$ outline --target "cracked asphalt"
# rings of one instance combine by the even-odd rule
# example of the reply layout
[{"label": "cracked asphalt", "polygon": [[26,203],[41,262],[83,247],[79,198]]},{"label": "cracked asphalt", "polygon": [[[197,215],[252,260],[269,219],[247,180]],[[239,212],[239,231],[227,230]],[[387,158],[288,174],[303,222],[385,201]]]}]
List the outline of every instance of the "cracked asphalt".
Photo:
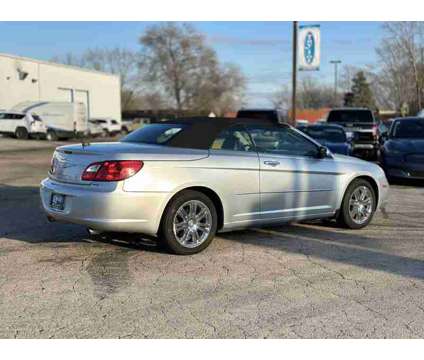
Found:
[{"label": "cracked asphalt", "polygon": [[82,226],[48,223],[40,209],[38,186],[49,166],[52,147],[34,141],[18,151],[6,151],[9,139],[0,139],[0,258],[0,338],[17,338],[423,338],[424,332],[424,188],[414,184],[391,186],[388,206],[377,214],[369,227],[360,231],[351,231],[319,223],[297,224],[220,234],[207,250],[200,254],[186,257],[170,255],[148,242],[135,243],[123,238],[90,240]]}]

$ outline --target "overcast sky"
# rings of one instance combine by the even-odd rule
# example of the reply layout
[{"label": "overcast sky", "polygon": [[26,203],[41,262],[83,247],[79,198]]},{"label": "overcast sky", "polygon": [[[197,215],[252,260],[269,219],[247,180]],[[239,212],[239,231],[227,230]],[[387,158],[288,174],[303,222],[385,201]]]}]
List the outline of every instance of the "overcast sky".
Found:
[{"label": "overcast sky", "polygon": [[[291,76],[291,22],[194,22],[195,26],[206,35],[208,43],[216,50],[221,61],[236,63],[241,67],[248,80],[247,98],[249,106],[270,106],[269,99],[270,95],[285,84],[289,85]],[[79,54],[88,48],[99,47],[111,48],[117,46],[139,50],[138,39],[145,29],[150,23],[146,22],[0,22],[0,52],[48,60],[57,55],[62,55],[68,52]],[[334,83],[333,68],[329,61],[337,58],[347,65],[361,66],[375,64],[377,60],[375,50],[382,36],[381,22],[314,22],[321,25],[321,70],[307,74],[327,83]]]}]

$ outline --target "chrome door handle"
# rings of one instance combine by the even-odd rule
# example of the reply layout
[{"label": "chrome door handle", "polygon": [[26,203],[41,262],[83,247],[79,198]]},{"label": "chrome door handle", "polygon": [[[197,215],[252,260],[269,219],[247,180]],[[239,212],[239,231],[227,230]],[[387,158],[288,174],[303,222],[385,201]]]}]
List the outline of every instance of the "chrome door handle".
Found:
[{"label": "chrome door handle", "polygon": [[278,161],[264,161],[264,164],[267,165],[275,167],[276,166],[280,164],[280,162]]}]

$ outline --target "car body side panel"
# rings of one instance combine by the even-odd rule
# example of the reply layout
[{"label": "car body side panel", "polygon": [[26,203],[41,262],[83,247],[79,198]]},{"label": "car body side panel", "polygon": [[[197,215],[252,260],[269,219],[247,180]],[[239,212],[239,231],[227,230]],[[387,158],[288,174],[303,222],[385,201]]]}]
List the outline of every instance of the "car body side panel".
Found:
[{"label": "car body side panel", "polygon": [[[224,214],[224,231],[272,222],[281,222],[321,216],[327,213],[299,213],[264,219],[261,215],[259,158],[257,153],[215,150],[208,153],[193,151],[193,159],[187,159],[190,151],[186,148],[178,161],[175,151],[173,160],[163,160],[164,154],[159,154],[156,161],[152,149],[151,153],[114,154],[114,158],[127,158],[144,160],[144,165],[140,172],[123,182],[111,183],[92,182],[82,183],[67,183],[59,179],[49,178],[43,181],[40,189],[43,206],[48,215],[57,220],[80,224],[100,230],[111,231],[137,232],[152,235],[157,234],[163,213],[171,198],[180,191],[192,187],[205,187],[215,192],[222,202]],[[297,165],[301,173],[300,182],[295,180],[297,175],[290,174],[292,167],[287,167],[285,171],[289,176],[284,184],[288,190],[294,193],[289,201],[295,202],[297,206],[306,200],[308,206],[315,203],[319,206],[330,205],[332,213],[340,208],[345,190],[353,179],[360,176],[369,176],[376,180],[379,191],[379,202],[383,202],[387,194],[388,187],[384,172],[377,165],[356,159],[335,154],[332,158],[313,161],[307,165],[301,162]],[[296,197],[302,183],[306,183],[313,190],[331,190],[327,199],[316,198],[311,202],[302,196]],[[66,195],[66,209],[60,212],[52,210],[49,204],[53,192]],[[103,160],[112,158],[112,154],[91,152],[90,162]],[[273,180],[266,175],[263,180],[272,190],[275,185]],[[282,210],[291,204],[274,204]],[[68,148],[74,152],[83,151],[74,147]],[[274,201],[272,194],[269,201]]]},{"label": "car body side panel", "polygon": [[247,226],[256,216],[247,213],[256,213],[260,210],[259,191],[259,165],[257,153],[252,153],[228,151],[211,151],[209,157],[195,161],[145,161],[143,169],[140,173],[124,182],[123,190],[127,192],[160,192],[168,194],[166,203],[161,205],[164,210],[167,203],[175,194],[184,189],[192,187],[205,187],[215,192],[221,200],[224,212],[224,223],[229,226],[240,224]]},{"label": "car body side panel", "polygon": [[273,155],[267,154],[260,154],[261,182],[261,198],[262,216],[265,218],[278,218],[297,217],[303,215],[315,215],[323,213],[334,213],[336,209],[339,178],[343,173],[342,169],[339,169],[336,162],[332,159],[319,159],[310,157]]}]

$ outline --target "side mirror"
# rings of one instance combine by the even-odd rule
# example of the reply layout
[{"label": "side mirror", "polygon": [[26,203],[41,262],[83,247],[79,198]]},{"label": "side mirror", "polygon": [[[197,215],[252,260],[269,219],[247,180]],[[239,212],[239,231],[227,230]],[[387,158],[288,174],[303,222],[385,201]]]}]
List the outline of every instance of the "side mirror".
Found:
[{"label": "side mirror", "polygon": [[323,146],[320,146],[318,150],[318,158],[325,158],[329,155],[329,151],[327,147]]}]

